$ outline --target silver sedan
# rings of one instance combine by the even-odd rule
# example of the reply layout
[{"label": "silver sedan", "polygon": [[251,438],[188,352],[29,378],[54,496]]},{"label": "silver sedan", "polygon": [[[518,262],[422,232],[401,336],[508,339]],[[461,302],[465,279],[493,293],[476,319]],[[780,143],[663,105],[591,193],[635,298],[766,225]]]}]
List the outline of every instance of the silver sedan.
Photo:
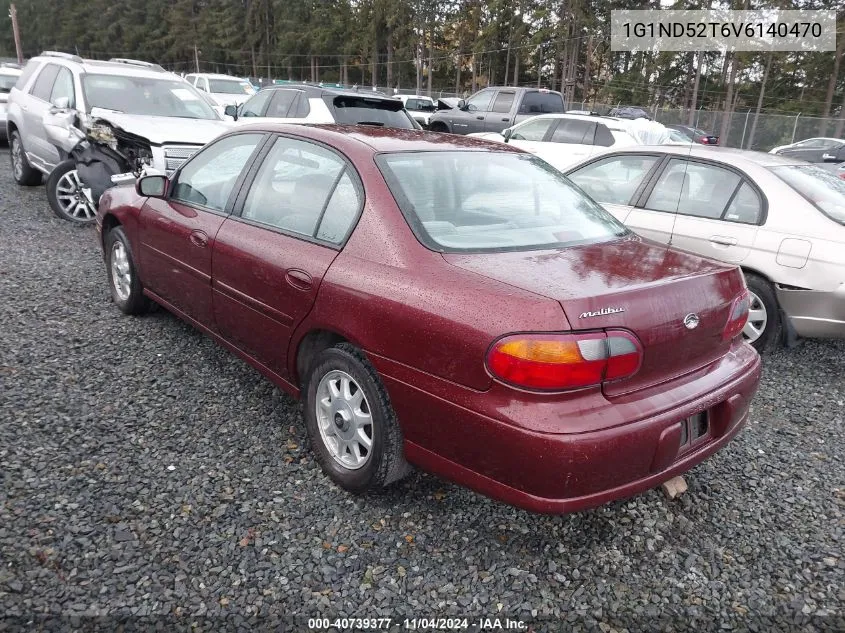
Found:
[{"label": "silver sedan", "polygon": [[617,218],[644,237],[742,267],[752,298],[750,316],[744,332],[747,340],[761,350],[781,340],[789,341],[799,336],[845,338],[845,182],[834,173],[807,162],[768,154],[724,148],[655,146],[628,148],[594,157],[567,171],[569,177]]}]

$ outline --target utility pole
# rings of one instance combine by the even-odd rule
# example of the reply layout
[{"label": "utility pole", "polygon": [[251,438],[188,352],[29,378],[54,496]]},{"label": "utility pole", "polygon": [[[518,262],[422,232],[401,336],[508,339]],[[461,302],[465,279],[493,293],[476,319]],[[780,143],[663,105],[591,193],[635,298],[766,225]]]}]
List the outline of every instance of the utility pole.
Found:
[{"label": "utility pole", "polygon": [[194,48],[195,64],[196,68],[196,72],[198,73],[200,72],[199,57],[199,52],[195,43]]},{"label": "utility pole", "polygon": [[12,25],[18,63],[22,65],[23,63],[23,57],[22,53],[19,28],[17,20],[17,14],[15,4],[10,4],[9,15]]}]

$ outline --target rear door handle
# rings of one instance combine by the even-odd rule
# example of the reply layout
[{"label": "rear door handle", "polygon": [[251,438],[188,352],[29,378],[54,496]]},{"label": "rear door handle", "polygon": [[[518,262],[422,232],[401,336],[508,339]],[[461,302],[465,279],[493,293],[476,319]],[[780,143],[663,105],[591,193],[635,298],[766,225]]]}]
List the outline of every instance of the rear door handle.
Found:
[{"label": "rear door handle", "polygon": [[502,121],[505,122],[509,122],[509,119],[507,118],[502,118]]},{"label": "rear door handle", "polygon": [[485,118],[482,116],[476,116],[476,119],[478,120],[482,120]]},{"label": "rear door handle", "polygon": [[207,234],[201,231],[193,231],[190,235],[190,240],[192,244],[200,248],[204,248],[207,247],[209,239]]},{"label": "rear door handle", "polygon": [[737,244],[737,239],[733,238],[721,236],[711,236],[709,239],[711,243],[720,245],[725,246],[733,246]]}]

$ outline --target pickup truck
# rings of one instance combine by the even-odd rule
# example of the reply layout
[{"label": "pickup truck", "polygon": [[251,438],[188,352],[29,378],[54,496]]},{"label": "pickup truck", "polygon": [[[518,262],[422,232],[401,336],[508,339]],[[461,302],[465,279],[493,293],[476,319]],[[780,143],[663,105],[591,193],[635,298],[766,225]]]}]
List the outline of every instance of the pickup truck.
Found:
[{"label": "pickup truck", "polygon": [[437,111],[430,117],[429,130],[434,131],[461,134],[484,132],[499,132],[528,118],[542,114],[564,113],[564,103],[560,92],[537,88],[509,87],[488,87],[474,94],[465,100],[460,100],[455,108]]}]

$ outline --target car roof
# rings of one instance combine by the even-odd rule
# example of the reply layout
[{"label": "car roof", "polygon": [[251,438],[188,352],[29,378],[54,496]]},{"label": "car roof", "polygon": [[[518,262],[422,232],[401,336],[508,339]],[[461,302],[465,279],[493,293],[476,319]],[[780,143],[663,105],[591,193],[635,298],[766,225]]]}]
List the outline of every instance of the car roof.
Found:
[{"label": "car roof", "polygon": [[187,73],[188,75],[206,78],[234,80],[242,82],[246,80],[240,77],[225,74],[213,73]]},{"label": "car roof", "polygon": [[328,86],[322,86],[311,84],[290,83],[286,84],[271,85],[261,88],[261,91],[286,89],[303,91],[310,97],[319,97],[325,95],[340,95],[359,96],[378,99],[388,99],[392,100],[397,97],[364,89],[360,90],[356,90],[347,88],[339,88]]},{"label": "car roof", "polygon": [[764,167],[806,164],[806,161],[762,152],[725,147],[690,144],[691,145],[647,145],[630,147],[607,153],[627,153],[631,154],[657,152],[681,156],[689,156],[697,158],[712,159],[736,166],[751,164]]},{"label": "car roof", "polygon": [[366,146],[376,153],[414,152],[427,151],[466,151],[524,153],[522,150],[502,143],[465,136],[434,132],[363,125],[311,124],[296,124],[262,121],[236,128],[236,132],[247,131],[257,131],[286,134],[330,142],[335,141],[339,147],[351,141],[360,146]]},{"label": "car roof", "polygon": [[85,72],[93,74],[101,74],[122,75],[136,77],[180,77],[163,69],[122,62],[85,59],[73,55],[53,54],[42,54],[31,59],[35,61],[63,65],[73,64],[82,68]]}]

